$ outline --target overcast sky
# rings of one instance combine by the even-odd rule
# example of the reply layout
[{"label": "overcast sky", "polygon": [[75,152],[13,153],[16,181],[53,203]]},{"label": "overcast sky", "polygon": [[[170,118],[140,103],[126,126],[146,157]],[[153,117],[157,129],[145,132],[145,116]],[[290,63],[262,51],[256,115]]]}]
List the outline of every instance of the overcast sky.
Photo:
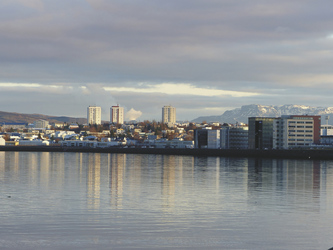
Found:
[{"label": "overcast sky", "polygon": [[189,120],[206,115],[220,115],[226,110],[249,104],[271,105],[298,104],[314,106],[333,106],[333,68],[333,1],[314,0],[251,0],[144,0],[0,0],[0,111],[86,117],[86,110],[89,105],[102,106],[102,120],[109,120],[109,110],[112,105],[120,104],[138,120],[150,119],[161,120],[161,110],[164,105],[171,105],[177,108],[177,120]]}]

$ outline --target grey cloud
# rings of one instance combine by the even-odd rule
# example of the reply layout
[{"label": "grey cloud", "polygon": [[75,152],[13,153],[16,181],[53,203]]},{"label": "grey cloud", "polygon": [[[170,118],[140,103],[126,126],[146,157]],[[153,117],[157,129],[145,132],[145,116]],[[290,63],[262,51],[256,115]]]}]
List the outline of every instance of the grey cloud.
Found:
[{"label": "grey cloud", "polygon": [[[63,93],[62,95],[72,94],[76,102],[85,105],[96,98],[106,107],[113,101],[123,102],[128,109],[134,108],[143,112],[142,117],[153,117],[163,104],[174,104],[185,109],[184,115],[193,115],[204,106],[209,107],[223,106],[228,107],[237,107],[247,103],[282,104],[291,99],[300,104],[313,104],[317,106],[330,104],[326,94],[331,87],[331,72],[333,45],[329,37],[332,33],[333,21],[331,13],[333,2],[321,1],[275,1],[271,0],[237,1],[226,0],[160,1],[108,1],[104,0],[70,1],[31,1],[29,5],[23,1],[6,1],[0,3],[0,78],[6,82],[16,82],[37,83],[45,85],[61,83],[76,88],[87,86],[87,92],[81,93],[85,99],[77,101],[79,93]],[[152,84],[165,82],[182,83],[190,83],[195,86],[212,87],[218,89],[261,92],[263,96],[242,98],[214,98],[127,93],[106,93],[101,90],[101,86],[136,86],[141,82]],[[53,100],[58,99],[45,90],[46,95]],[[70,104],[71,98],[65,101]],[[105,115],[109,111],[105,107]]]}]

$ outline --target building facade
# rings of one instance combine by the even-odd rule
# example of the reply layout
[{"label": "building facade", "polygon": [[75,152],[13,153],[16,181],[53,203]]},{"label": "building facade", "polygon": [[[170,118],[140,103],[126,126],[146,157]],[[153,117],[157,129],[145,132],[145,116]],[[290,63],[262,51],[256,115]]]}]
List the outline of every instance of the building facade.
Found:
[{"label": "building facade", "polygon": [[162,109],[162,123],[164,123],[171,124],[171,125],[176,123],[176,108],[171,106],[164,106]]},{"label": "building facade", "polygon": [[273,147],[273,121],[277,118],[267,117],[249,117],[248,120],[248,148],[251,149],[272,149]]},{"label": "building facade", "polygon": [[195,129],[194,132],[194,147],[197,148],[201,148],[216,149],[220,148],[220,143],[221,145],[220,138],[220,130],[202,129]]},{"label": "building facade", "polygon": [[221,130],[221,149],[247,149],[248,147],[248,128],[249,127],[246,126],[242,127],[222,127]]},{"label": "building facade", "polygon": [[100,125],[101,123],[101,107],[93,106],[89,106],[87,109],[87,123],[90,125],[95,125],[93,124]]},{"label": "building facade", "polygon": [[27,125],[26,123],[5,123],[5,122],[1,124],[0,125],[1,128],[6,130],[9,129],[24,129],[28,126]]},{"label": "building facade", "polygon": [[49,128],[49,122],[46,120],[41,119],[34,121],[33,125],[35,127],[33,128],[40,129],[44,129]]},{"label": "building facade", "polygon": [[273,149],[288,149],[298,147],[305,147],[310,146],[316,144],[320,144],[320,129],[321,117],[317,116],[287,115],[289,116],[283,116],[274,120],[273,125]]},{"label": "building facade", "polygon": [[124,122],[124,108],[118,105],[116,106],[112,106],[110,109],[110,122],[112,123],[119,124],[123,124]]}]

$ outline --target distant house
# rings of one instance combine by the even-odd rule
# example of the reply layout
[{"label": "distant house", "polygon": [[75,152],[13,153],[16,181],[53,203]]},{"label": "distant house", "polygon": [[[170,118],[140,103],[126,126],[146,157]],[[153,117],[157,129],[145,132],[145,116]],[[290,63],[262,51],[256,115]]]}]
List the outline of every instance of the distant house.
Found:
[{"label": "distant house", "polygon": [[0,146],[5,146],[5,139],[4,138],[0,136]]},{"label": "distant house", "polygon": [[9,129],[25,129],[27,125],[26,123],[5,123],[5,122],[1,124],[1,127],[6,130]]}]

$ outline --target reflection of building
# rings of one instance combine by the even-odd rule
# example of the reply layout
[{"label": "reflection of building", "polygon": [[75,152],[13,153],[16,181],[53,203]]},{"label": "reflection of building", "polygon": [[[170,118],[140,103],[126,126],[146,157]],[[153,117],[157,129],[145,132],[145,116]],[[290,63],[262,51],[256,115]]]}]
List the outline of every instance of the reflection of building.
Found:
[{"label": "reflection of building", "polygon": [[273,147],[273,121],[277,118],[259,117],[249,117],[248,121],[249,119],[248,126],[249,124],[248,139],[249,149],[272,149]]},{"label": "reflection of building", "polygon": [[[277,200],[276,201],[279,205],[281,201],[279,196],[283,193],[285,198],[302,207],[305,209],[311,209],[310,202],[319,203],[320,201],[320,189],[325,187],[326,170],[323,170],[325,162],[317,161],[287,160],[248,158],[248,194],[251,198],[249,202],[255,201],[260,198],[262,202],[269,202],[271,207],[272,198]],[[265,190],[271,190],[273,195],[268,199],[261,199],[262,193]],[[321,206],[316,205],[311,208],[317,209]],[[325,172],[325,176],[321,175]],[[321,183],[323,179],[325,183]]]},{"label": "reflection of building", "polygon": [[110,110],[110,122],[112,123],[119,124],[123,124],[124,122],[124,108],[118,105],[116,106],[112,106]]},{"label": "reflection of building", "polygon": [[164,203],[164,208],[167,208],[174,207],[175,202],[176,182],[175,177],[176,179],[176,166],[178,166],[178,164],[176,164],[176,157],[174,156],[163,156],[162,159],[162,171],[163,169],[162,176],[162,194],[165,198],[163,199]]},{"label": "reflection of building", "polygon": [[87,199],[88,207],[94,209],[99,209],[100,205],[100,201],[101,177],[101,166],[100,159],[101,155],[99,154],[93,154],[93,156],[89,158],[88,162],[87,185],[87,193],[88,197]]},{"label": "reflection of building", "polygon": [[320,116],[310,116],[292,115],[287,116],[283,116],[274,120],[273,125],[273,148],[278,149],[288,149],[294,147],[300,147],[309,146],[313,144],[320,144]]},{"label": "reflection of building", "polygon": [[101,107],[93,106],[89,106],[87,109],[87,123],[93,125],[95,124],[100,125],[101,123]]},{"label": "reflection of building", "polygon": [[122,200],[123,190],[124,180],[126,161],[126,155],[124,154],[116,154],[111,158],[110,181],[111,202],[111,204],[114,206],[119,209],[122,207]]},{"label": "reflection of building", "polygon": [[171,106],[164,106],[162,109],[162,123],[165,123],[173,125],[176,121],[176,108],[175,108]]}]

